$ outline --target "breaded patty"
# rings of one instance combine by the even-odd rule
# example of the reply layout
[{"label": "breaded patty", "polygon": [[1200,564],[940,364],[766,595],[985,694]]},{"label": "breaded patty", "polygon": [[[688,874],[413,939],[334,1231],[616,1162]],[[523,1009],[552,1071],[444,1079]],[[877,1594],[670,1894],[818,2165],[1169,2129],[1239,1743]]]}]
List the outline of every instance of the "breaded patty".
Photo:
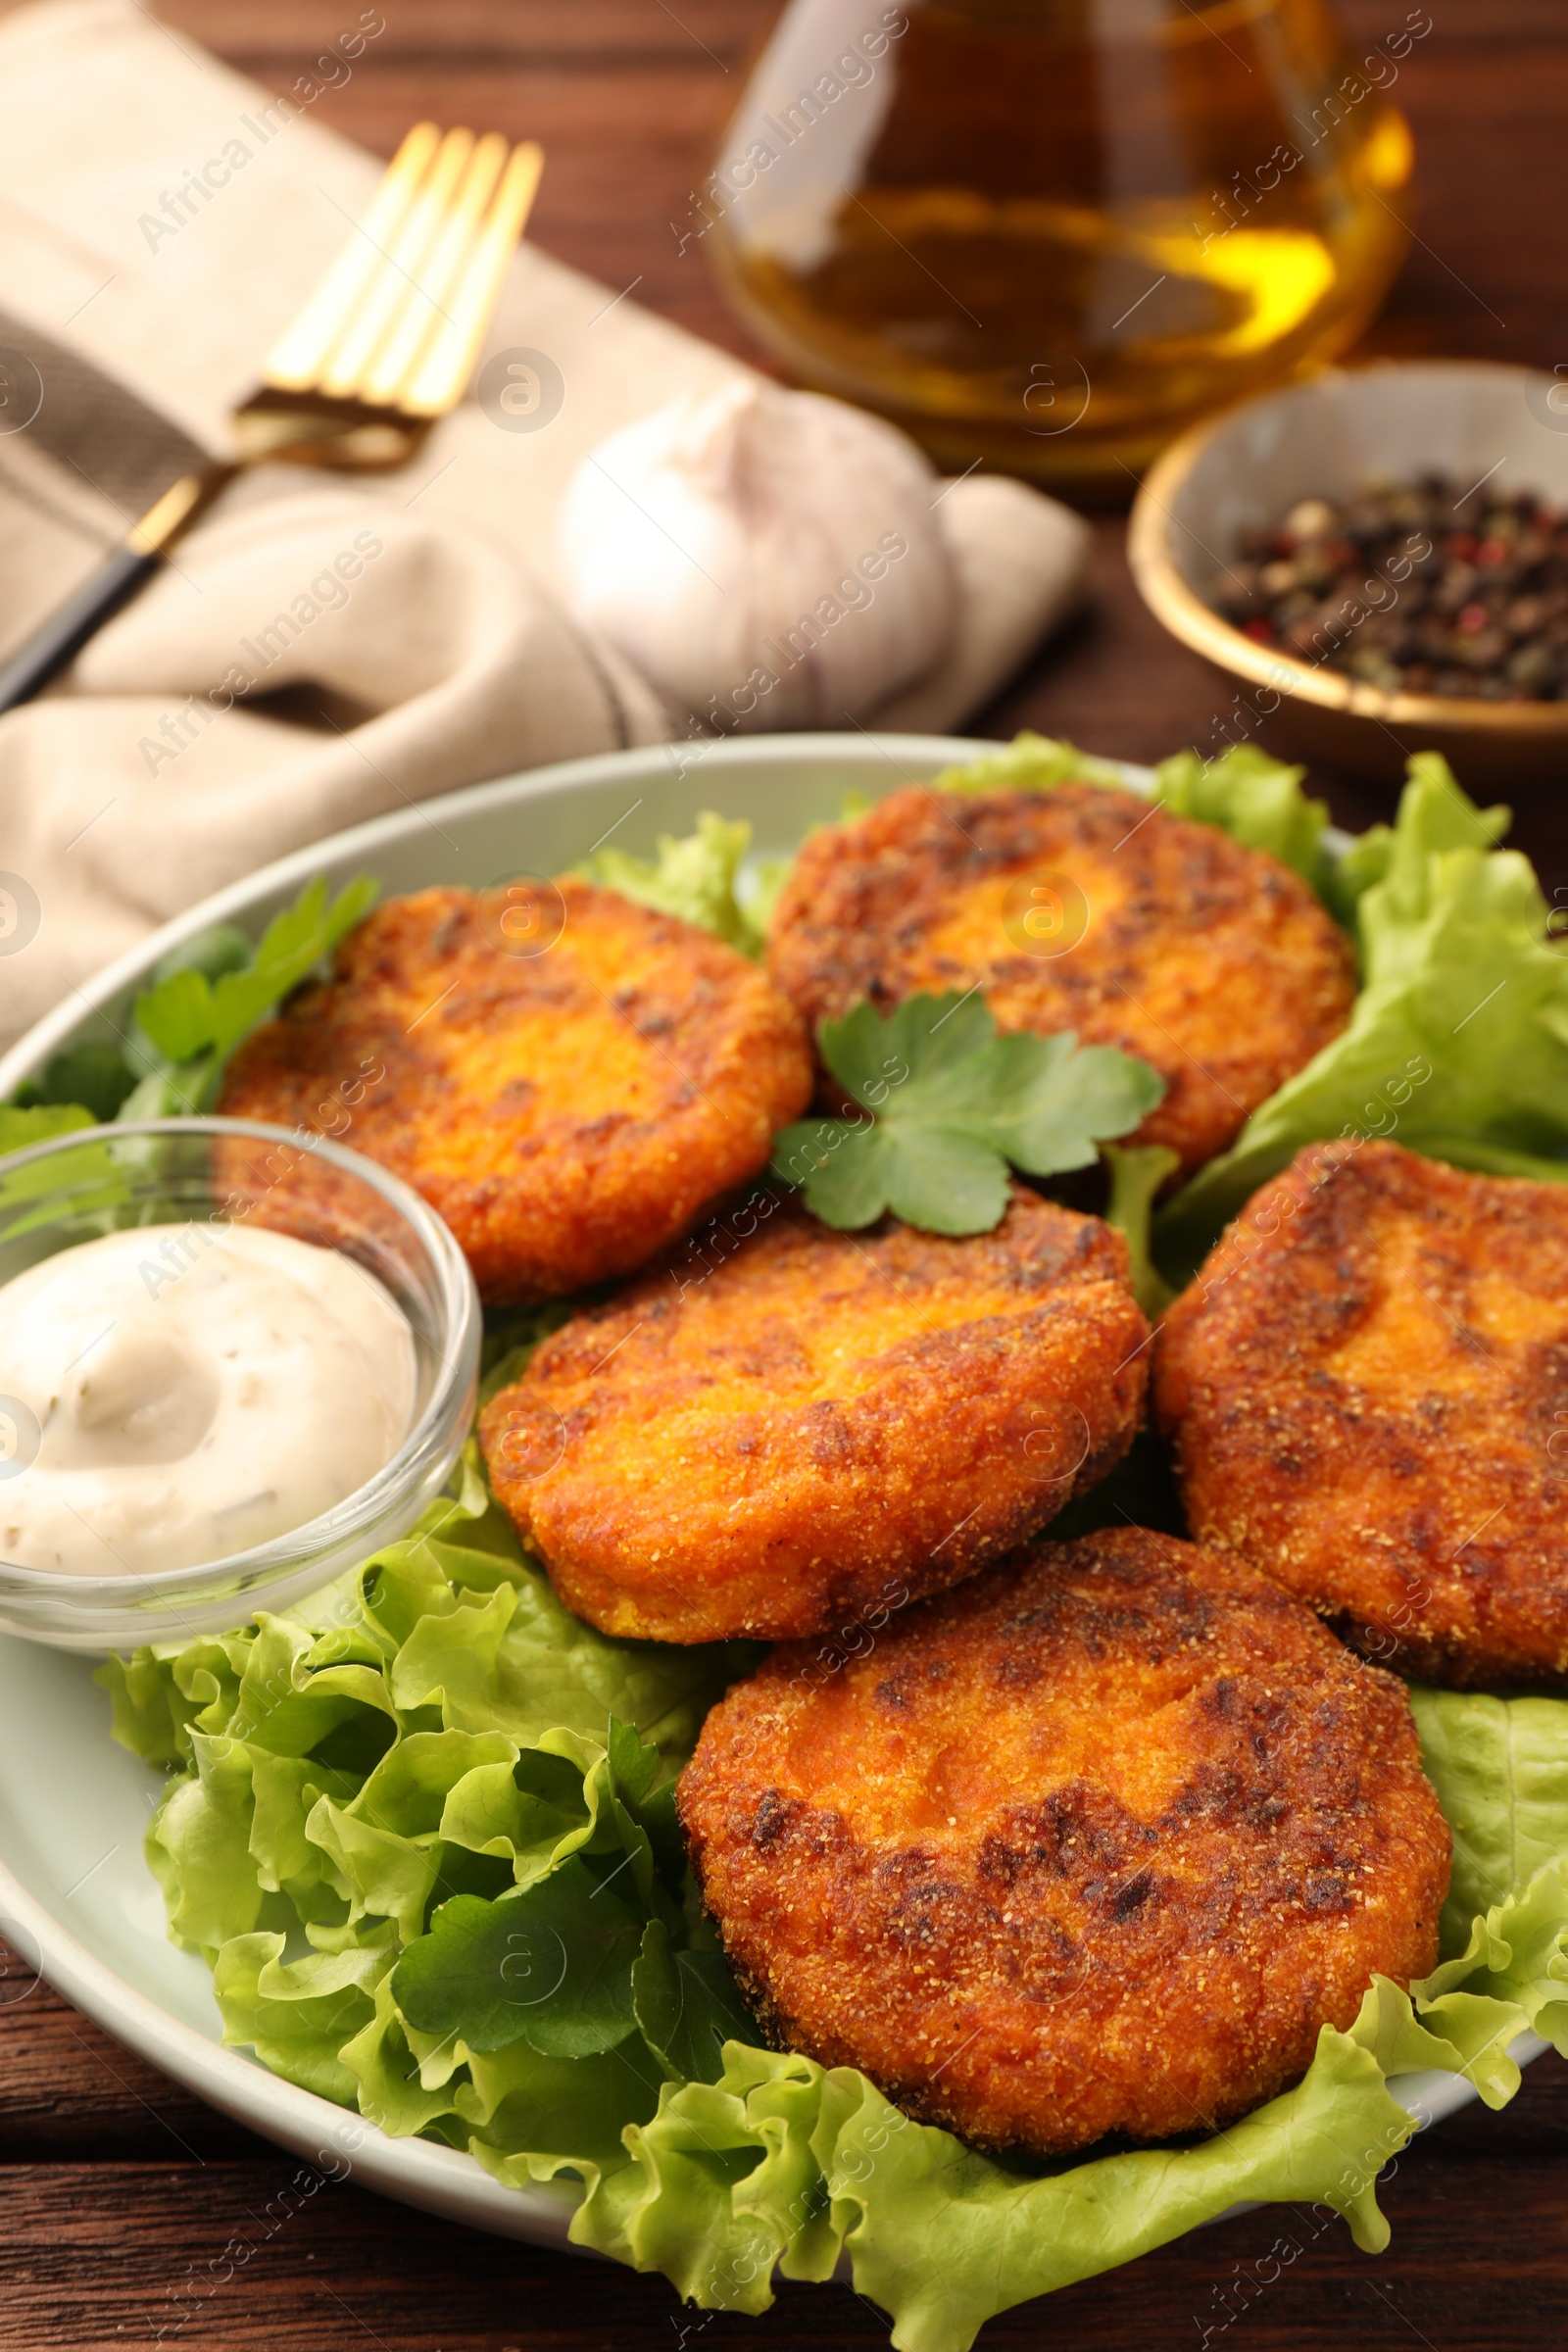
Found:
[{"label": "breaded patty", "polygon": [[804,844],[778,902],[769,936],[768,968],[812,1027],[866,998],[885,1009],[913,994],[980,989],[1003,1030],[1075,1031],[1084,1043],[1119,1047],[1148,1060],[1167,1081],[1167,1094],[1134,1140],[1171,1146],[1189,1171],[1228,1147],[1251,1111],[1347,1024],[1355,986],[1349,943],[1305,884],[1269,855],[1242,846],[1214,827],[1166,813],[1134,795],[1080,782],[1049,790],[973,796],[913,789],[897,792],[852,823],[820,830]]},{"label": "breaded patty", "polygon": [[1033,1545],[960,1590],[899,1617],[868,1652],[833,1669],[810,1644],[784,1645],[710,1714],[677,1794],[693,1864],[734,1968],[775,2039],[824,2063],[859,2066],[901,2106],[978,2144],[1055,2155],[1118,2132],[1143,2141],[1213,2128],[1284,2088],[1309,2065],[1322,2025],[1349,2026],[1374,1970],[1404,1982],[1432,1967],[1449,1867],[1449,1835],[1421,1764],[1404,1687],[1348,1653],[1303,1606],[1236,1557],[1128,1527],[1073,1544]]},{"label": "breaded patty", "polygon": [[1129,1290],[1123,1236],[1018,1188],[994,1232],[955,1241],[886,1221],[864,1234],[840,1234],[777,1202],[765,1223],[753,1207],[717,1230],[707,1250],[573,1319],[541,1347],[521,1380],[490,1401],[480,1427],[493,1487],[569,1607],[608,1634],[683,1642],[806,1635],[953,1585],[1046,1522],[1122,1457],[1142,1417],[1148,1327]]},{"label": "breaded patty", "polygon": [[[331,981],[305,989],[241,1047],[228,1070],[220,1107],[224,1114],[321,1129],[408,1179],[453,1227],[487,1303],[560,1295],[631,1271],[687,1229],[709,1202],[765,1163],[774,1132],[804,1108],[811,1089],[809,1054],[797,1013],[751,961],[705,932],[566,875],[554,885],[564,924],[555,945],[535,955],[514,953],[506,893],[433,889],[380,906],[340,946]],[[360,1091],[346,1128],[331,1119],[343,1079],[365,1067],[382,1073]]]},{"label": "breaded patty", "polygon": [[[1158,1343],[1156,1396],[1193,1532],[1241,1552],[1332,1619],[1348,1640],[1404,1673],[1460,1687],[1568,1673],[1568,1186],[1467,1174],[1386,1142],[1314,1147],[1259,1196],[1267,1214],[1242,1220],[1171,1310]],[[1242,1250],[1254,1222],[1273,1238]]]}]

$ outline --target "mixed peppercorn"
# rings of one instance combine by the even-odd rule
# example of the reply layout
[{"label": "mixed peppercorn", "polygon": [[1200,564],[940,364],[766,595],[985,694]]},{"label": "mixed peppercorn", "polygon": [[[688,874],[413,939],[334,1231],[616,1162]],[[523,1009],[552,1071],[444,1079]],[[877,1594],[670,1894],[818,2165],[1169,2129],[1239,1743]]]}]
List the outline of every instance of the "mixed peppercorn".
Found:
[{"label": "mixed peppercorn", "polygon": [[1249,638],[1301,660],[1342,670],[1385,691],[1511,702],[1568,699],[1568,518],[1531,491],[1505,495],[1487,482],[1469,489],[1432,473],[1409,485],[1375,485],[1341,505],[1316,497],[1298,502],[1275,530],[1246,533],[1216,599],[1217,610]]}]

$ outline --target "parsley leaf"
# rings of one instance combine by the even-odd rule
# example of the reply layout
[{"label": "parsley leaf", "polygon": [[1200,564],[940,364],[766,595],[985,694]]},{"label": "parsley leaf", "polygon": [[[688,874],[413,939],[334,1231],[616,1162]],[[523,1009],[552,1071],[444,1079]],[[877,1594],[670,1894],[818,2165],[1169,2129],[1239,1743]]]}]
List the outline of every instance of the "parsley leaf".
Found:
[{"label": "parsley leaf", "polygon": [[214,1099],[223,1064],[240,1041],[292,991],[362,918],[378,894],[375,880],[361,875],[330,898],[325,876],[315,877],[292,906],[275,915],[254,948],[231,926],[220,926],[190,942],[158,971],[151,986],[136,999],[128,1061],[141,1077],[119,1110],[121,1119],[152,1118],[202,1108]]},{"label": "parsley leaf", "polygon": [[[54,1220],[61,1214],[60,1195],[67,1195],[71,1216],[86,1221],[97,1211],[120,1205],[126,1188],[110,1147],[100,1141],[52,1155],[28,1167],[0,1170],[0,1241],[11,1241]],[[0,1158],[94,1125],[93,1113],[81,1104],[18,1106],[0,1103]]]},{"label": "parsley leaf", "polygon": [[676,1949],[661,1920],[649,1919],[632,1975],[632,1998],[638,2026],[662,2072],[671,2081],[716,2082],[722,2072],[722,2046],[727,2040],[755,2044],[758,2029],[741,1999],[726,1959],[720,1950]]},{"label": "parsley leaf", "polygon": [[79,1044],[54,1055],[39,1079],[24,1082],[13,1099],[15,1108],[68,1106],[84,1109],[98,1123],[111,1123],[137,1081],[135,1074],[129,1067],[119,1046],[109,1041],[95,1040]]},{"label": "parsley leaf", "polygon": [[1003,1218],[1008,1196],[1008,1164],[1044,1176],[1094,1164],[1100,1140],[1124,1135],[1139,1125],[1164,1095],[1164,1082],[1150,1065],[1113,1048],[1079,1047],[1075,1033],[1000,1035],[984,1000],[970,995],[909,998],[885,1019],[867,1003],[820,1028],[819,1045],[827,1066],[860,1112],[857,1118],[799,1121],[775,1138],[773,1171],[803,1188],[807,1206],[825,1223],[845,1231],[865,1227],[889,1209],[908,1224],[955,1237],[990,1230]]},{"label": "parsley leaf", "polygon": [[329,901],[326,877],[317,876],[293,905],[273,917],[244,968],[224,970],[214,980],[201,968],[187,967],[171,973],[136,1000],[135,1024],[160,1054],[176,1066],[210,1054],[219,1062],[297,984],[365,914],[376,895],[377,885],[368,877],[358,877]]},{"label": "parsley leaf", "polygon": [[392,1974],[393,1992],[403,2016],[418,2031],[459,2035],[470,2051],[493,2052],[523,2040],[542,2055],[582,2058],[615,2047],[636,2031],[631,1977],[641,1946],[646,1919],[606,1880],[573,1855],[541,1882],[494,1900],[460,1893],[435,1910],[427,1933],[404,1951]]}]

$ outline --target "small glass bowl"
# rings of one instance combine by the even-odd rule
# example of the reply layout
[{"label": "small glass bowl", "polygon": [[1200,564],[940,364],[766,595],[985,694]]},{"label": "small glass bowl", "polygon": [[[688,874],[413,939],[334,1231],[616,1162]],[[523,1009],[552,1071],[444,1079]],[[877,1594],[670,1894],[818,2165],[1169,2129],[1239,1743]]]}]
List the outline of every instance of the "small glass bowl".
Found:
[{"label": "small glass bowl", "polygon": [[[260,1545],[217,1561],[159,1573],[85,1577],[0,1562],[0,1629],[58,1647],[101,1652],[236,1628],[261,1604],[275,1610],[295,1602],[403,1535],[446,1484],[472,1424],[482,1319],[473,1279],[458,1244],[440,1217],[403,1181],[363,1157],[315,1135],[245,1120],[189,1116],[81,1129],[0,1159],[0,1315],[6,1282],[67,1248],[121,1228],[200,1220],[217,1226],[248,1220],[341,1251],[379,1279],[410,1322],[416,1359],[414,1417],[407,1436],[386,1466],[330,1511]],[[0,1397],[0,1479],[17,1456],[17,1424]]]}]

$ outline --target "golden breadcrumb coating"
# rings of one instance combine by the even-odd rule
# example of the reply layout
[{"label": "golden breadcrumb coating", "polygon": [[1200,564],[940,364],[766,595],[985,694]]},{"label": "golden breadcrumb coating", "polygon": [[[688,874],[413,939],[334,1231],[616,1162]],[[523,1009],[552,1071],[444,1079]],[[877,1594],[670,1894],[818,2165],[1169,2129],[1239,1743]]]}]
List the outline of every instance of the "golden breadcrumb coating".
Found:
[{"label": "golden breadcrumb coating", "polygon": [[1243,1250],[1254,1220],[1244,1215],[1170,1312],[1158,1344],[1156,1397],[1194,1534],[1236,1549],[1329,1617],[1355,1645],[1407,1675],[1460,1687],[1568,1674],[1568,1186],[1468,1174],[1387,1142],[1313,1147],[1258,1197],[1268,1237]]},{"label": "golden breadcrumb coating", "polygon": [[[560,1295],[632,1271],[684,1231],[712,1200],[764,1165],[774,1132],[800,1112],[810,1097],[810,1059],[798,1015],[754,964],[709,934],[567,875],[555,883],[560,937],[540,954],[514,953],[507,894],[441,888],[392,900],[375,909],[341,945],[330,981],[305,989],[241,1047],[229,1068],[220,1106],[224,1114],[320,1128],[409,1180],[453,1227],[487,1303]],[[364,1067],[381,1070],[340,1132],[328,1117],[342,1080]]]},{"label": "golden breadcrumb coating", "polygon": [[1449,1868],[1449,1834],[1421,1763],[1404,1687],[1345,1651],[1309,1611],[1235,1556],[1129,1527],[1066,1544],[1034,1544],[950,1595],[910,1609],[851,1661],[808,1643],[783,1646],[710,1712],[677,1793],[694,1867],[737,1975],[777,2041],[830,2065],[861,2067],[899,2105],[980,2145],[1059,2155],[1117,2132],[1143,2141],[1212,2129],[1289,2085],[1310,2063],[1322,2025],[1349,2026],[1374,1970],[1403,1982],[1433,1967]]},{"label": "golden breadcrumb coating", "polygon": [[1271,856],[1239,844],[1215,827],[1174,816],[1128,793],[1074,781],[1045,791],[967,796],[915,788],[896,793],[851,823],[822,829],[805,842],[780,897],[769,936],[768,968],[812,1027],[868,998],[885,1010],[912,994],[982,989],[1001,1029],[1075,1033],[1085,1043],[1119,1047],[1148,1060],[1167,1081],[1167,1094],[1134,1140],[1171,1146],[1189,1171],[1228,1147],[1251,1111],[1346,1026],[1355,990],[1350,945],[1306,885]]},{"label": "golden breadcrumb coating", "polygon": [[480,1424],[492,1485],[569,1608],[609,1634],[683,1642],[811,1634],[857,1612],[947,1588],[1041,1526],[1123,1455],[1143,1414],[1148,1327],[1129,1290],[1123,1236],[1018,1187],[994,1232],[955,1241],[887,1221],[863,1234],[840,1234],[760,1195],[773,1213],[762,1223],[754,1207],[718,1229],[732,1251],[708,1273],[706,1256],[647,1277],[606,1305],[581,1313],[541,1347],[520,1381],[492,1399]]}]

